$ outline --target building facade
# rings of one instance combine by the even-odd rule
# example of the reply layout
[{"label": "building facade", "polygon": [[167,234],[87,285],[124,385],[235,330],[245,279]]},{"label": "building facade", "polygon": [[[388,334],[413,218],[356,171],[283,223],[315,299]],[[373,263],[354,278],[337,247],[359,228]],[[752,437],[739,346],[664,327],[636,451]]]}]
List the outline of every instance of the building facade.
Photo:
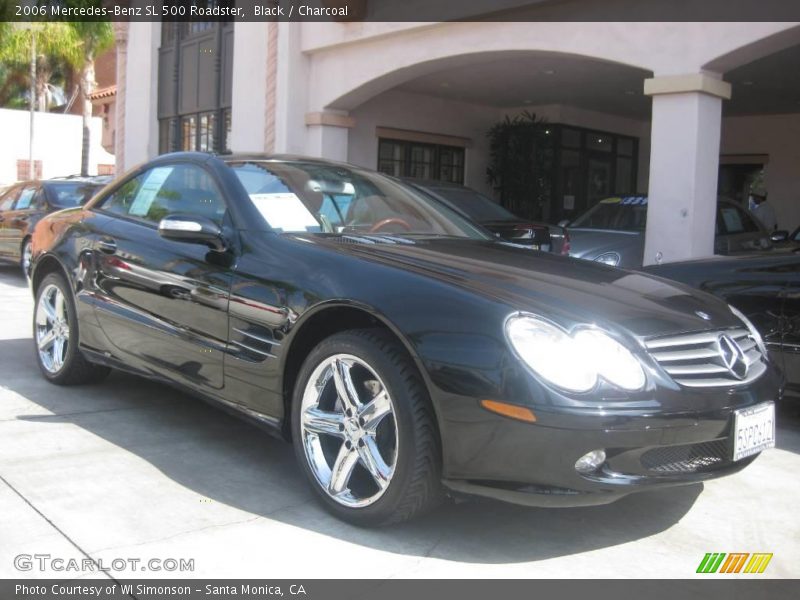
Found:
[{"label": "building facade", "polygon": [[552,194],[538,209],[540,217],[551,221],[573,217],[605,195],[643,192],[650,196],[645,262],[667,261],[712,255],[716,198],[721,194],[744,202],[754,180],[766,188],[782,229],[800,224],[800,23],[453,22],[441,23],[326,22],[235,23],[130,23],[119,35],[119,95],[125,95],[116,134],[117,160],[128,167],[166,151],[184,150],[282,153],[326,157],[399,175],[453,181],[494,195],[486,173],[490,157],[487,131],[503,119],[528,112],[546,120],[554,154]]}]

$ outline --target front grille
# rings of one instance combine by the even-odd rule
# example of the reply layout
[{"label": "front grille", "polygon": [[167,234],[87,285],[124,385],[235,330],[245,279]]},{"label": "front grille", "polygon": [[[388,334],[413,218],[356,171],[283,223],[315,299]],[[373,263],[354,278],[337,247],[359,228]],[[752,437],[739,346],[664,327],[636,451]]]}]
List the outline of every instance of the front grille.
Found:
[{"label": "front grille", "polygon": [[642,467],[651,472],[667,474],[672,473],[690,473],[699,472],[723,466],[731,462],[729,457],[730,453],[728,441],[723,439],[688,445],[657,447],[643,453],[640,459]]},{"label": "front grille", "polygon": [[[645,346],[654,360],[680,385],[688,387],[727,387],[749,384],[761,376],[768,369],[765,360],[749,331],[742,328],[683,334],[646,340]],[[724,335],[742,350],[744,364],[739,364],[732,370],[726,367],[724,353],[720,349],[720,340]]]}]

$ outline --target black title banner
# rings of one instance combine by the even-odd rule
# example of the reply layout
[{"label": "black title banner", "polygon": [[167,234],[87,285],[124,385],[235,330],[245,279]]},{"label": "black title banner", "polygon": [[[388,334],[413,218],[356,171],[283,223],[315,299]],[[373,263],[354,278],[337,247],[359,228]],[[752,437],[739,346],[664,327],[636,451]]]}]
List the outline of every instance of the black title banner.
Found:
[{"label": "black title banner", "polygon": [[83,21],[92,20],[115,21],[216,21],[249,22],[284,21],[288,22],[317,21],[439,22],[444,21],[626,21],[634,22],[651,21],[800,21],[800,2],[796,0],[0,0],[0,21]]}]

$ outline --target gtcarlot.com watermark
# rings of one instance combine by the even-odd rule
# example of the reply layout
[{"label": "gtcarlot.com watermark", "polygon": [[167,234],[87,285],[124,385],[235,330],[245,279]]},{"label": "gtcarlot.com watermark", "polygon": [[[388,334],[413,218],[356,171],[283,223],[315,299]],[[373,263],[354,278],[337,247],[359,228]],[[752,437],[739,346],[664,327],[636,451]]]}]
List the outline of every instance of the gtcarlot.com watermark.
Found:
[{"label": "gtcarlot.com watermark", "polygon": [[55,557],[50,554],[20,554],[14,557],[14,566],[17,571],[25,572],[36,571],[47,571],[77,573],[100,572],[126,572],[130,571],[143,572],[193,572],[195,568],[195,559],[173,558],[152,558],[148,559],[119,557],[106,560],[99,558],[83,558],[83,559]]}]

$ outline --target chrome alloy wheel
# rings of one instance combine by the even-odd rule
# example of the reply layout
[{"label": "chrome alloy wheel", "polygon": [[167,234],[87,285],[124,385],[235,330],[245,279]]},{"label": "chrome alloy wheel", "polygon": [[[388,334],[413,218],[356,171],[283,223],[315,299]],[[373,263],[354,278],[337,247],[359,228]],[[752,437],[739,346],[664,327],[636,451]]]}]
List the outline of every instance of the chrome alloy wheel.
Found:
[{"label": "chrome alloy wheel", "polygon": [[66,300],[60,288],[50,283],[41,293],[36,307],[35,322],[35,332],[37,348],[42,365],[50,373],[57,373],[63,366],[66,356],[70,333],[70,328],[67,315]]},{"label": "chrome alloy wheel", "polygon": [[310,377],[303,393],[300,417],[300,429],[305,457],[318,483],[333,500],[347,507],[358,508],[371,505],[383,495],[392,480],[398,454],[398,435],[393,402],[382,380],[366,362],[352,355],[338,354],[327,358],[316,367]]}]

